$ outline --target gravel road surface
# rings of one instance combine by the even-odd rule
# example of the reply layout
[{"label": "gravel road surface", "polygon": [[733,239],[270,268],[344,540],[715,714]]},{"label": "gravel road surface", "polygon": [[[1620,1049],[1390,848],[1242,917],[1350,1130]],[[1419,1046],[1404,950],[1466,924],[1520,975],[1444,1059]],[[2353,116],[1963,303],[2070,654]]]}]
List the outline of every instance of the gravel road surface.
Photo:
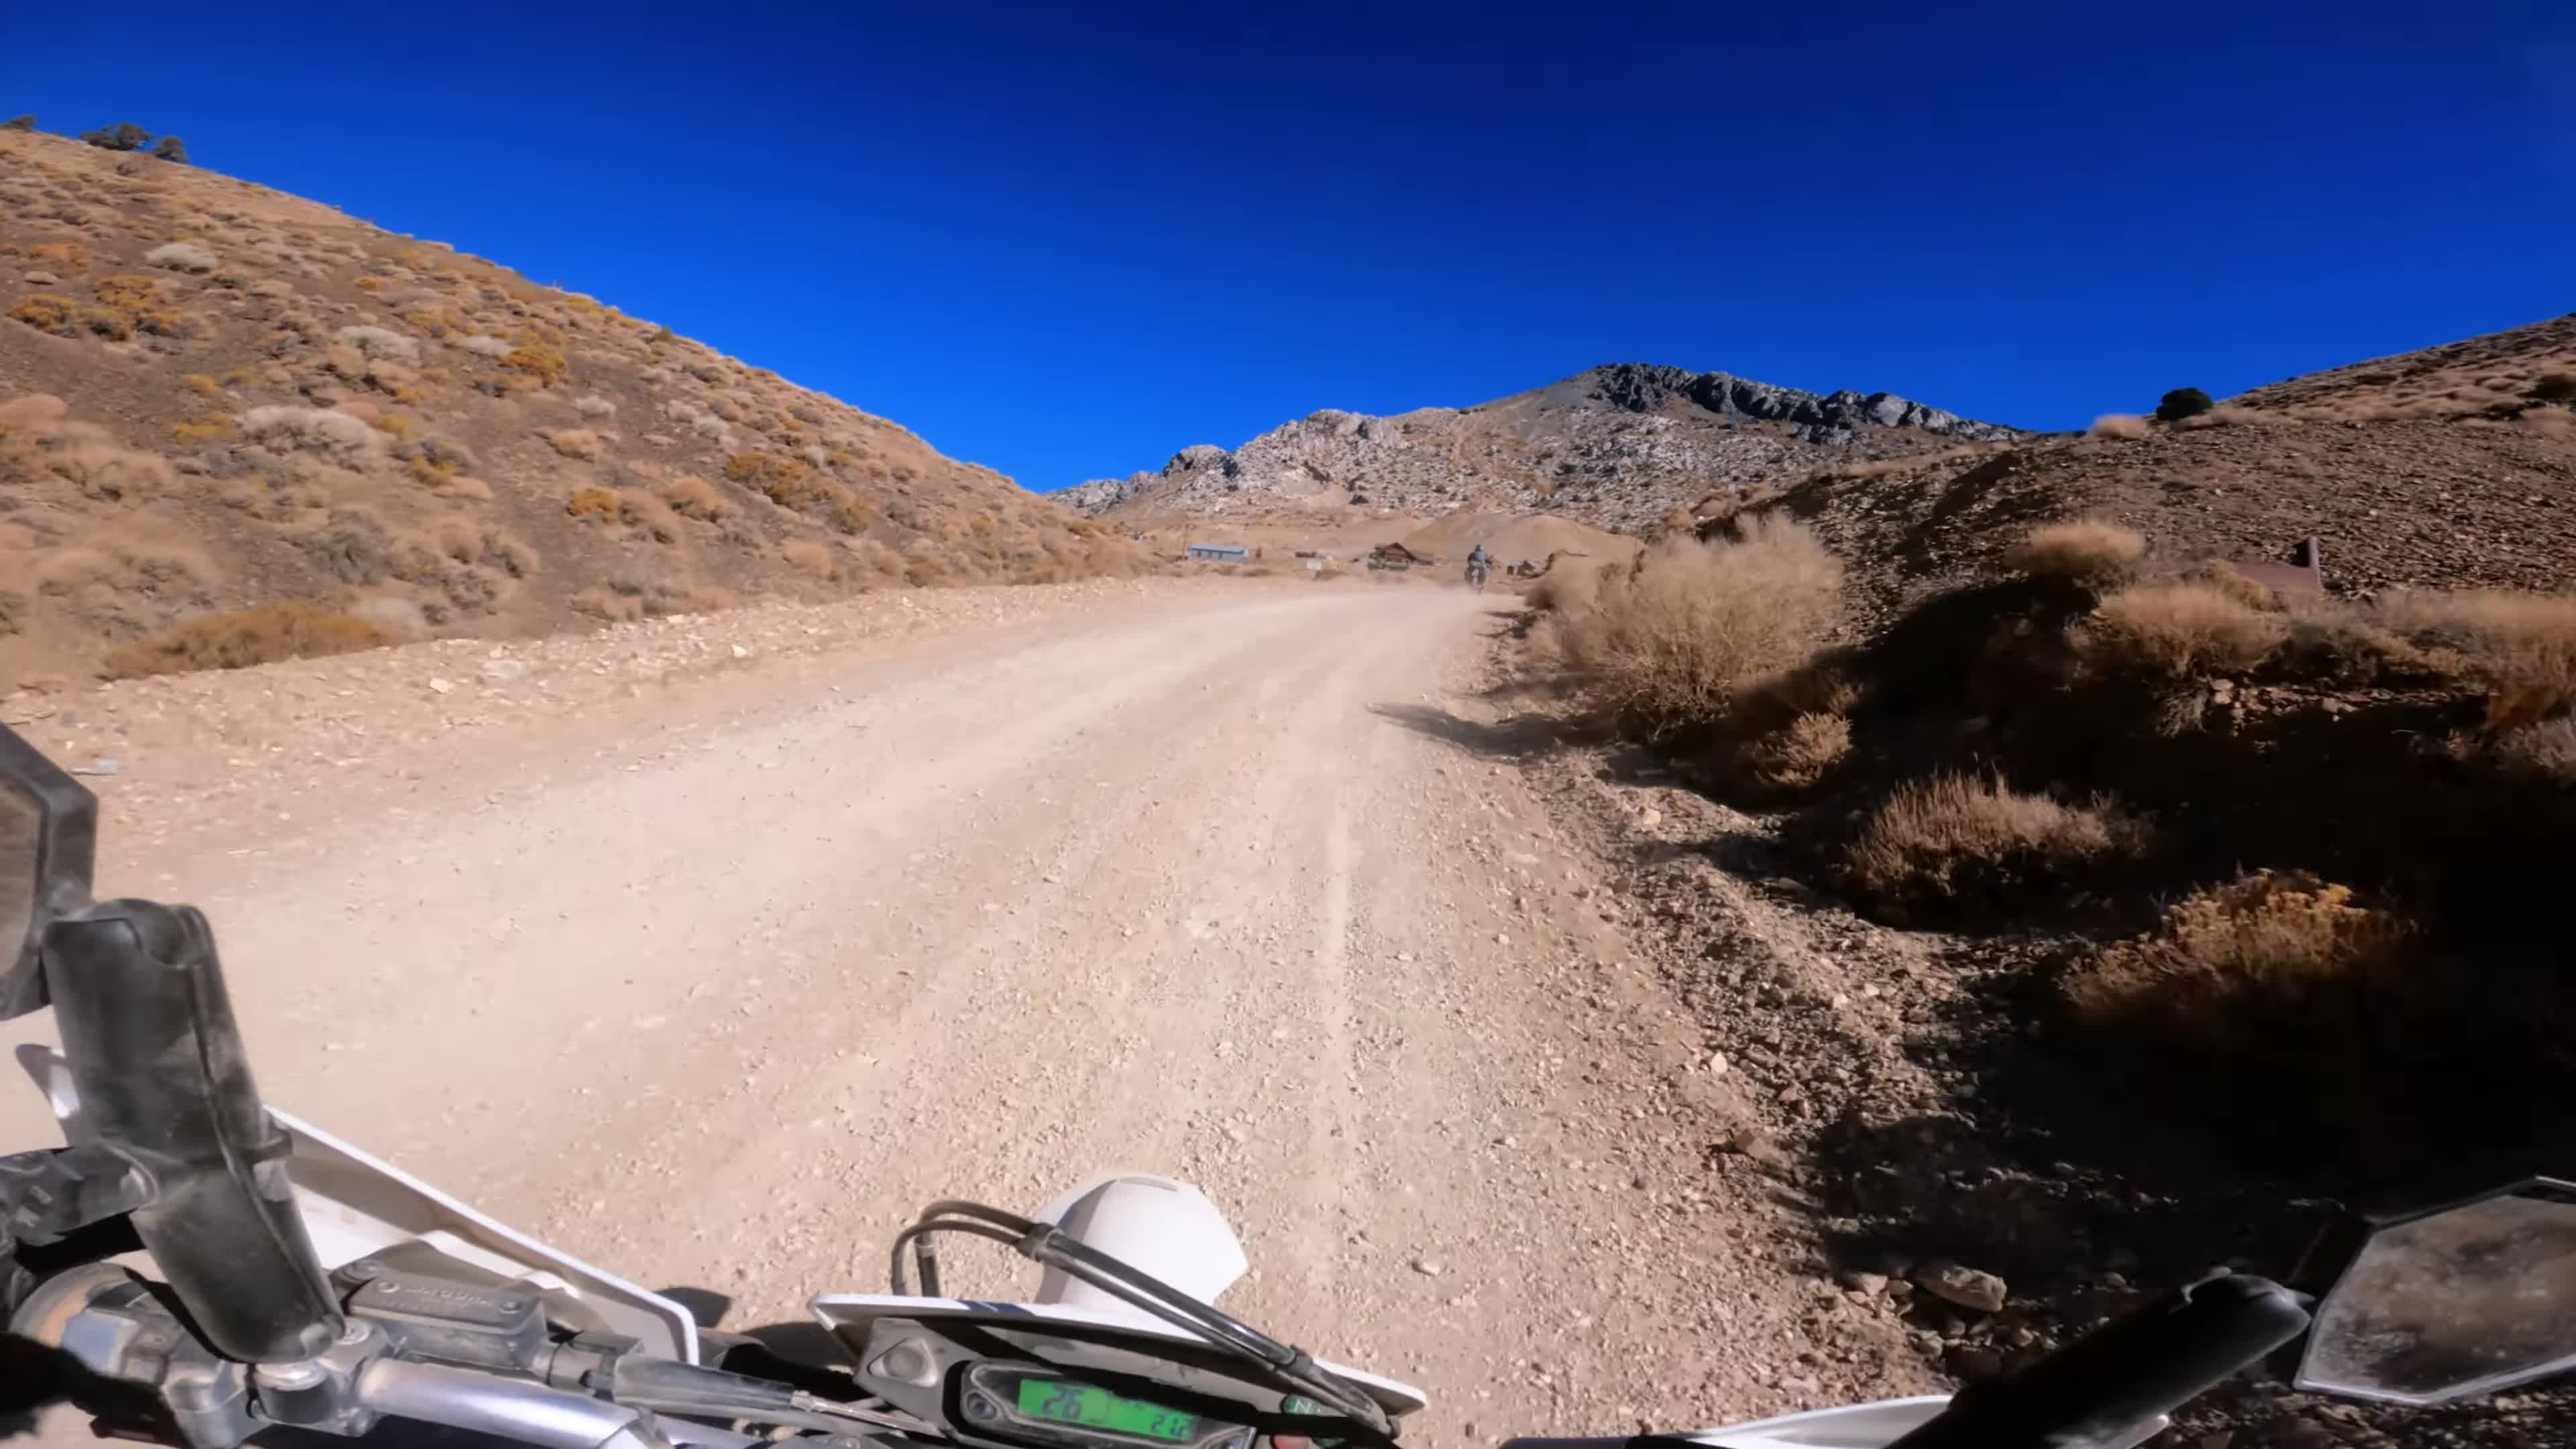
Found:
[{"label": "gravel road surface", "polygon": [[[1455,1445],[1526,1433],[1684,1427],[1827,1398],[1797,1377],[1794,1290],[1760,1232],[1701,1198],[1726,1106],[1699,1070],[1699,1035],[1600,910],[1600,880],[1507,766],[1476,751],[1474,683],[1501,605],[1451,588],[1192,588],[1176,585],[881,639],[831,637],[771,664],[725,646],[721,616],[690,647],[741,666],[521,713],[471,701],[530,681],[400,651],[185,686],[331,701],[335,734],[318,745],[236,720],[223,740],[166,746],[108,779],[103,884],[195,901],[211,911],[268,1097],[575,1253],[648,1283],[723,1296],[729,1329],[797,1320],[810,1293],[879,1287],[890,1233],[927,1200],[956,1195],[1025,1208],[1095,1171],[1141,1169],[1199,1183],[1238,1225],[1255,1268],[1226,1306],[1320,1353],[1422,1383],[1433,1399],[1408,1441]],[[296,773],[294,808],[209,812],[216,789],[152,787],[301,749],[331,761]],[[1034,1277],[991,1261],[952,1268],[952,1287],[1011,1297]],[[24,1088],[0,1096],[0,1141],[37,1141]],[[157,697],[135,693],[122,713],[134,738]],[[192,695],[191,719],[234,718]]]}]

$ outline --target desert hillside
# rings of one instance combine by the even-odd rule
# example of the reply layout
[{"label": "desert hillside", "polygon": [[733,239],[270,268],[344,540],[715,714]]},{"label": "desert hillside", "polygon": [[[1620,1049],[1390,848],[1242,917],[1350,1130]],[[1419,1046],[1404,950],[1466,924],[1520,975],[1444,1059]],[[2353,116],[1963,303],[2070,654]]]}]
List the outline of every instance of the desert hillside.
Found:
[{"label": "desert hillside", "polygon": [[[2576,818],[2576,328],[2567,318],[2264,387],[2223,404],[2172,397],[2162,419],[2109,415],[2083,436],[2023,437],[1988,455],[1840,469],[1725,498],[1624,565],[1553,571],[1530,594],[1517,718],[1427,726],[1525,760],[1642,862],[1625,883],[1710,1032],[1712,1070],[1741,1085],[1763,1143],[1797,1163],[1819,1213],[1819,1258],[1959,1380],[2017,1371],[2065,1337],[2215,1263],[2288,1264],[2334,1209],[2391,1212],[2566,1164],[2576,1143],[2560,1115],[2529,1110],[2576,1084],[2576,996],[2564,967],[2554,881]],[[2570,1422],[2563,1388],[2411,1418],[2232,1384],[2177,1415],[2176,1442],[2244,1445],[2544,1442],[2525,1429]],[[1988,1292],[1959,1314],[1958,1266]]]},{"label": "desert hillside", "polygon": [[1391,514],[1430,517],[1462,508],[1504,514],[1541,510],[1605,529],[1635,531],[1708,496],[1793,476],[1931,452],[1951,454],[2019,436],[2016,432],[1885,394],[1810,393],[1716,373],[1629,364],[1594,369],[1539,389],[1473,407],[1421,409],[1386,418],[1328,409],[1282,425],[1231,450],[1203,444],[1182,449],[1159,470],[1083,484],[1062,496],[1090,516],[1128,522],[1176,517],[1364,523]]},{"label": "desert hillside", "polygon": [[2576,316],[2272,384],[2172,422],[2112,414],[2084,435],[2028,435],[1978,458],[1927,457],[1814,474],[1707,506],[1705,531],[1721,531],[1735,510],[1779,504],[1816,529],[1882,603],[1995,570],[2029,526],[2071,516],[2100,518],[2137,530],[2152,542],[2151,566],[2184,569],[2214,557],[2242,565],[2297,564],[2315,538],[2321,586],[2339,594],[2367,594],[2398,587],[2563,589],[2576,574],[2576,485]]},{"label": "desert hillside", "polygon": [[537,285],[494,263],[383,230],[324,206],[187,165],[40,133],[0,132],[0,561],[0,677],[149,672],[436,635],[522,635],[777,595],[814,600],[881,586],[1048,580],[1124,570],[1129,549],[993,471],[948,459],[899,426],[586,297]]}]

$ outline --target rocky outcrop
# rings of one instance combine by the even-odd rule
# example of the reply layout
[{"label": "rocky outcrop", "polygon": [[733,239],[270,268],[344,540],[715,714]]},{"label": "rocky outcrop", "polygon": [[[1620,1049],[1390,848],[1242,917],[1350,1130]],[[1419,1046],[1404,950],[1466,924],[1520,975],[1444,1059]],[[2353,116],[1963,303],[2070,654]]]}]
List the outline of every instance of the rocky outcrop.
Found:
[{"label": "rocky outcrop", "polygon": [[1805,441],[1846,445],[1854,440],[1861,425],[1897,428],[1971,441],[2013,436],[2014,428],[1973,420],[1884,392],[1865,395],[1848,390],[1821,395],[1717,372],[1693,373],[1680,368],[1647,364],[1613,364],[1582,375],[1592,381],[1592,395],[1608,405],[1633,413],[1652,413],[1681,401],[1714,415],[1787,422]]},{"label": "rocky outcrop", "polygon": [[1462,506],[1551,511],[1610,528],[1637,528],[1715,492],[1784,480],[1847,463],[2014,435],[2014,431],[1887,394],[1816,394],[1722,374],[1633,363],[1590,370],[1542,389],[1467,409],[1431,408],[1385,418],[1324,408],[1228,450],[1202,444],[1183,449],[1157,470],[1084,483],[1058,496],[1080,512],[1203,516],[1389,508],[1436,512]]}]

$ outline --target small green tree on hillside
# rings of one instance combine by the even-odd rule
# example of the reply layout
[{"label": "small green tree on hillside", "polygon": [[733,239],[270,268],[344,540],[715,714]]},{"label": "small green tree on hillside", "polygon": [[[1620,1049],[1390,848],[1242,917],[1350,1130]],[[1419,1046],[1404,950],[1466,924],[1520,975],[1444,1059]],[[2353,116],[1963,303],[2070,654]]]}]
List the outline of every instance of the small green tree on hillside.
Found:
[{"label": "small green tree on hillside", "polygon": [[33,112],[11,118],[4,122],[0,122],[0,129],[30,132],[35,129],[37,118]]},{"label": "small green tree on hillside", "polygon": [[2157,419],[2174,422],[2209,411],[2214,405],[2212,400],[2201,388],[2185,387],[2169,391],[2164,394],[2155,412]]},{"label": "small green tree on hillside", "polygon": [[141,149],[153,139],[151,133],[130,122],[121,122],[82,135],[80,139],[94,146],[113,151],[129,152]]},{"label": "small green tree on hillside", "polygon": [[188,156],[184,142],[176,136],[163,135],[153,147],[152,154],[161,160],[183,163],[187,162]]}]

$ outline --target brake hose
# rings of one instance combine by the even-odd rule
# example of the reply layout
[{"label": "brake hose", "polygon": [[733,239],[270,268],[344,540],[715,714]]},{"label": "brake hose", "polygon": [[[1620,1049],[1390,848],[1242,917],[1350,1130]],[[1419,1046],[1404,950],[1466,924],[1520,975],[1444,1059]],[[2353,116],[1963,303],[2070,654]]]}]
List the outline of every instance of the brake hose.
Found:
[{"label": "brake hose", "polygon": [[890,1279],[897,1295],[907,1294],[903,1261],[904,1248],[922,1242],[919,1258],[927,1290],[935,1276],[935,1259],[926,1246],[930,1234],[954,1231],[1003,1243],[1029,1259],[1060,1270],[1239,1357],[1250,1360],[1287,1385],[1337,1410],[1384,1441],[1393,1439],[1393,1424],[1369,1394],[1321,1366],[1306,1351],[1283,1343],[1136,1268],[1064,1234],[1055,1224],[1034,1221],[971,1201],[943,1200],[925,1207],[920,1219],[897,1235],[891,1252]]}]

